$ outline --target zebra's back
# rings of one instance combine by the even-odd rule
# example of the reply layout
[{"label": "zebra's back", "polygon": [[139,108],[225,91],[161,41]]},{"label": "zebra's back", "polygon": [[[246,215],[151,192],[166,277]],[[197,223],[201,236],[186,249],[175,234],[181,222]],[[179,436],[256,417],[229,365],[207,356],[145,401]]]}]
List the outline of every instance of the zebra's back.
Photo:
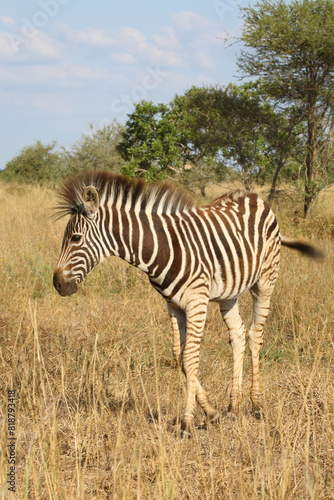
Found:
[{"label": "zebra's back", "polygon": [[191,283],[197,282],[202,278],[203,285],[207,287],[209,300],[217,301],[228,300],[239,296],[254,285],[266,270],[263,265],[269,268],[275,262],[275,275],[278,271],[280,240],[279,229],[276,219],[268,204],[255,194],[237,191],[223,195],[205,207],[194,207],[187,212],[180,214],[164,215],[164,223],[173,243],[170,247],[174,255],[165,258],[168,262],[164,267],[163,279],[159,276],[151,276],[152,285],[168,299],[178,298],[189,288]]}]

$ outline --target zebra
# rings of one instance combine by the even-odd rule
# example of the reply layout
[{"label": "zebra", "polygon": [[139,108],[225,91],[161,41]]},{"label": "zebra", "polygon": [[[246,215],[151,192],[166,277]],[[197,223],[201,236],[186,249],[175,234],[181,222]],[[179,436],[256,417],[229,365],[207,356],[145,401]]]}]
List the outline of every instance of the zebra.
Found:
[{"label": "zebra", "polygon": [[53,277],[53,284],[61,296],[68,296],[77,292],[78,286],[98,263],[110,256],[117,256],[146,273],[151,284],[165,299],[171,320],[173,335],[173,353],[186,378],[186,400],[180,433],[190,434],[196,399],[211,422],[219,421],[219,413],[211,404],[208,396],[198,379],[200,343],[203,335],[209,301],[218,302],[223,320],[227,327],[232,348],[233,362],[232,386],[228,411],[234,414],[238,411],[242,398],[243,357],[246,345],[246,329],[239,313],[238,298],[249,289],[253,299],[253,313],[248,338],[252,361],[252,382],[250,394],[254,416],[261,417],[259,378],[259,354],[263,339],[263,328],[268,315],[270,300],[278,276],[281,244],[295,249],[316,259],[322,258],[322,254],[311,245],[281,236],[276,218],[269,205],[256,194],[236,191],[225,194],[204,207],[197,206],[189,193],[162,182],[147,183],[141,179],[133,179],[103,171],[96,171],[69,178],[63,182],[59,192],[60,198],[55,218],[70,215],[64,234],[60,256]]}]

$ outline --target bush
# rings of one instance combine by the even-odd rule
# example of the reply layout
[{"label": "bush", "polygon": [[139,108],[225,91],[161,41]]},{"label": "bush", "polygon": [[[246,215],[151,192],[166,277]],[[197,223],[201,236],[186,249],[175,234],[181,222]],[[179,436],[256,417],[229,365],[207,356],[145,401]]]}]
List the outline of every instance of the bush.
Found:
[{"label": "bush", "polygon": [[124,127],[115,121],[106,125],[100,129],[94,130],[92,124],[90,124],[91,133],[82,135],[78,142],[74,145],[70,151],[64,151],[64,165],[66,175],[76,175],[85,170],[93,170],[97,169],[106,170],[117,173],[120,172],[125,163],[121,156],[115,149],[121,140],[121,135]]},{"label": "bush", "polygon": [[56,146],[55,142],[45,145],[43,145],[40,141],[36,141],[34,145],[27,146],[21,150],[20,154],[16,156],[6,164],[5,169],[0,174],[0,179],[7,181],[16,181],[26,183],[37,183],[41,184],[49,181],[55,181],[61,178],[63,173],[63,167],[61,154],[55,150]]}]

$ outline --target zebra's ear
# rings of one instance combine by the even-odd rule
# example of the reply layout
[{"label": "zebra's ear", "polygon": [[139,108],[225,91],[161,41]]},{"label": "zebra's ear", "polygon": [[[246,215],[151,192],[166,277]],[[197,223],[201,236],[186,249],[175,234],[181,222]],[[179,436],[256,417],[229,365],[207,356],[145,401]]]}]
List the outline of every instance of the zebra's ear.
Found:
[{"label": "zebra's ear", "polygon": [[88,216],[94,215],[94,214],[97,210],[99,206],[99,195],[97,189],[93,186],[87,186],[83,191],[82,196],[84,208]]}]

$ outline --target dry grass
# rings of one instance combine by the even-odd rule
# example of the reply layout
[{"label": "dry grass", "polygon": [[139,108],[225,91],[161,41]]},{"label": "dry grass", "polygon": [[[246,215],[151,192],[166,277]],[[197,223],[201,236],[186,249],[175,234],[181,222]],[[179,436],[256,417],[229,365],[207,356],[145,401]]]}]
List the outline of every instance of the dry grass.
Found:
[{"label": "dry grass", "polygon": [[[0,186],[0,385],[0,447],[0,498],[10,498],[7,488],[7,389],[15,388],[17,397],[16,498],[84,499],[99,498],[128,499],[321,499],[334,498],[334,274],[333,243],[325,209],[305,224],[299,224],[283,213],[279,214],[285,233],[311,234],[313,230],[327,256],[325,264],[316,264],[288,250],[283,252],[281,276],[273,297],[271,313],[267,323],[261,365],[265,420],[257,421],[251,416],[248,394],[250,387],[250,363],[248,354],[245,361],[244,401],[240,415],[233,421],[224,416],[218,425],[195,429],[192,439],[180,441],[173,419],[182,415],[184,388],[182,375],[173,368],[169,320],[163,299],[151,289],[145,276],[117,259],[111,259],[96,269],[76,295],[63,299],[52,288],[52,273],[60,248],[64,221],[53,224],[46,209],[53,204],[53,194],[38,188]],[[222,414],[226,413],[231,376],[231,353],[216,305],[211,305],[201,353],[201,379]],[[245,319],[249,322],[250,300],[245,296],[242,306]],[[204,417],[199,409],[194,420],[200,425]]]}]

